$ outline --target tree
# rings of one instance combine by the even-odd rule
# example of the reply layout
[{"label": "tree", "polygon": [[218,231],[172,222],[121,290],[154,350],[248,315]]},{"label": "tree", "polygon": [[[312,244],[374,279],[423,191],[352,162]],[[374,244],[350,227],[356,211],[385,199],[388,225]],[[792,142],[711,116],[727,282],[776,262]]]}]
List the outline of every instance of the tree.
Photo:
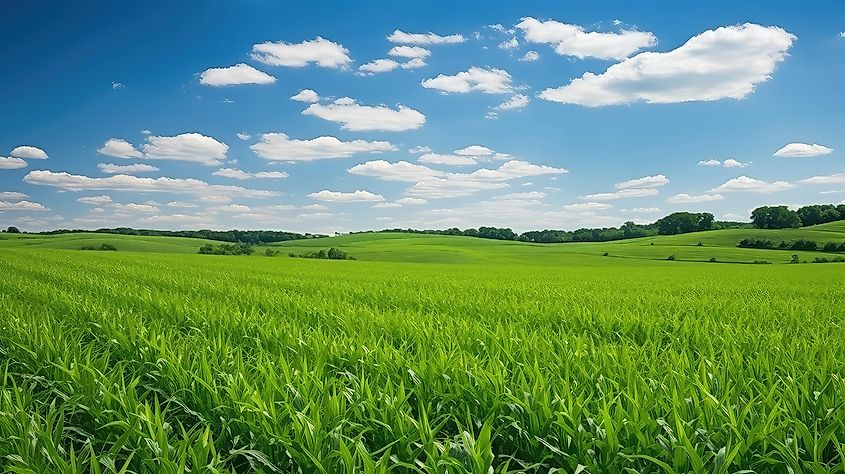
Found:
[{"label": "tree", "polygon": [[709,213],[676,212],[659,219],[656,223],[658,229],[658,233],[664,235],[670,235],[700,231],[708,230],[712,227],[714,219],[713,215]]},{"label": "tree", "polygon": [[752,210],[751,218],[755,227],[765,229],[797,228],[802,225],[802,221],[797,212],[790,210],[785,206],[763,206]]},{"label": "tree", "polygon": [[19,228],[13,226],[9,226],[6,231],[8,233],[13,233],[18,234],[22,232],[18,229]]}]

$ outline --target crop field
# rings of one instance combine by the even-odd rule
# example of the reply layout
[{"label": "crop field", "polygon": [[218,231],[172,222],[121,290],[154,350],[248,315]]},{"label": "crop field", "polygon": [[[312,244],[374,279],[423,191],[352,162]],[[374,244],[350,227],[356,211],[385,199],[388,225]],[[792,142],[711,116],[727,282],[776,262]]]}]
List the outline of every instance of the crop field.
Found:
[{"label": "crop field", "polygon": [[[21,473],[342,472],[505,473],[804,473],[845,472],[845,264],[783,265],[794,252],[735,248],[744,231],[718,231],[608,243],[536,245],[459,237],[364,234],[273,245],[284,253],[276,257],[195,255],[203,240],[83,234],[0,239],[0,471]],[[338,261],[289,258],[286,252],[331,245],[346,249],[357,261]],[[841,225],[811,228],[816,240],[844,241]],[[114,243],[118,252],[82,252],[81,244]],[[770,259],[773,265],[702,262],[713,256],[722,262]],[[805,260],[823,253],[798,251]]]}]

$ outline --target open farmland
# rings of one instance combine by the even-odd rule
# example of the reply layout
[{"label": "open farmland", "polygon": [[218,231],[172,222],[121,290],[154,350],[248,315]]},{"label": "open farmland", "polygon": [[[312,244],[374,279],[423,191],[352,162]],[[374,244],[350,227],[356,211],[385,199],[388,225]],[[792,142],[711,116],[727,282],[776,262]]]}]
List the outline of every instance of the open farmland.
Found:
[{"label": "open farmland", "polygon": [[[85,234],[0,240],[0,360],[0,464],[6,472],[471,472],[742,472],[842,472],[845,429],[844,264],[740,265],[680,261],[686,258],[749,262],[761,258],[784,264],[792,252],[734,247],[749,232],[775,237],[768,231],[717,231],[607,243],[538,245],[457,237],[396,234],[363,234],[280,244],[283,255],[239,257],[167,254],[196,252],[203,240]],[[331,261],[288,258],[285,252],[333,245],[349,251],[358,261]],[[841,224],[781,232],[786,239],[803,238],[809,230],[842,242]],[[118,252],[81,252],[80,241],[115,243]],[[679,261],[659,260],[676,253]],[[798,252],[808,259],[819,252]]]}]

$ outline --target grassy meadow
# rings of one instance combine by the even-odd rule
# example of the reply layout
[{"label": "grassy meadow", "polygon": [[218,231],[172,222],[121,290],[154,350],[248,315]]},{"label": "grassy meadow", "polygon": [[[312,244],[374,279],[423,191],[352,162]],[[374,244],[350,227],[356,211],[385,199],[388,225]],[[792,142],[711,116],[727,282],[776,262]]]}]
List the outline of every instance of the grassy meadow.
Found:
[{"label": "grassy meadow", "polygon": [[[845,472],[845,264],[785,265],[796,252],[806,261],[824,253],[735,248],[744,237],[845,242],[845,226],[841,222],[789,231],[727,230],[604,243],[530,244],[459,237],[398,234],[360,234],[276,244],[277,257],[195,255],[206,240],[85,234],[47,236],[1,236],[0,241],[0,471],[23,473],[180,473],[185,472],[466,473],[835,473]],[[293,253],[332,246],[344,249],[358,260],[337,261],[288,258]],[[118,252],[80,252],[81,245],[114,243]],[[758,259],[773,265],[748,265]]]}]

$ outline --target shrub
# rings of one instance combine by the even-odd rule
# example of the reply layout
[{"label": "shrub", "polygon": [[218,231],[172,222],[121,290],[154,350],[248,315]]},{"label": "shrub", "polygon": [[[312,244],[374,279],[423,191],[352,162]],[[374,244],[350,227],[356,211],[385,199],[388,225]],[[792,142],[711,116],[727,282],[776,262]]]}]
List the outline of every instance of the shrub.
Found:
[{"label": "shrub", "polygon": [[249,244],[245,243],[238,243],[236,244],[221,244],[215,247],[209,244],[206,244],[201,247],[198,252],[199,254],[214,255],[251,255],[254,251],[253,247]]},{"label": "shrub", "polygon": [[279,254],[279,251],[271,248],[267,248],[264,253],[265,253],[265,256],[271,257],[275,256]]},{"label": "shrub", "polygon": [[697,247],[701,247],[703,246],[702,242],[699,241],[696,245]]},{"label": "shrub", "polygon": [[675,255],[671,255],[669,256],[668,256],[666,260],[672,261],[676,260],[676,259]]},{"label": "shrub", "polygon": [[305,258],[323,259],[342,260],[354,260],[354,258],[348,255],[347,252],[332,247],[327,250],[321,249],[315,252],[309,252],[298,256]]},{"label": "shrub", "polygon": [[756,264],[761,264],[766,265],[771,264],[771,262],[763,260],[756,260],[751,263]]},{"label": "shrub", "polygon": [[792,254],[791,260],[789,263],[793,264],[797,264],[801,262],[800,261],[799,255],[795,254],[793,256]]},{"label": "shrub", "polygon": [[601,255],[604,256],[609,256],[609,253],[607,252],[605,252]]},{"label": "shrub", "polygon": [[709,262],[714,263],[712,262],[717,262],[717,259],[715,257],[711,257],[708,261]]},{"label": "shrub", "polygon": [[292,252],[287,255],[292,258],[296,258],[297,256],[298,255]]},{"label": "shrub", "polygon": [[81,250],[98,251],[116,251],[117,249],[113,244],[107,243],[103,243],[99,246],[88,245],[81,247]]}]

